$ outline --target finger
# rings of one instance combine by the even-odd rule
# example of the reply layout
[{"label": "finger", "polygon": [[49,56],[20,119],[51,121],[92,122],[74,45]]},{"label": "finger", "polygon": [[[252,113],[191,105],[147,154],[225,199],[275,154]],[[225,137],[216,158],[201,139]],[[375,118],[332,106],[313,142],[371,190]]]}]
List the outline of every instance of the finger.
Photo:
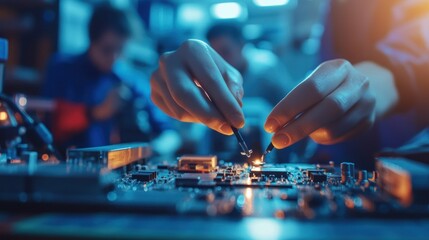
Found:
[{"label": "finger", "polygon": [[217,66],[214,62],[208,51],[210,51],[208,45],[190,41],[186,47],[189,49],[189,52],[194,52],[193,58],[186,58],[187,66],[191,69],[192,77],[196,78],[203,88],[209,95],[211,99],[218,107],[222,115],[226,118],[228,122],[235,127],[240,128],[244,125],[244,116],[239,104],[231,93],[224,79]]},{"label": "finger", "polygon": [[329,124],[325,127],[319,129],[310,134],[310,137],[316,142],[322,144],[335,144],[342,141],[346,140],[367,129],[371,127],[374,121],[375,115],[373,110],[375,106],[375,102],[372,95],[365,94],[364,98],[360,101],[347,112],[345,116]]},{"label": "finger", "polygon": [[169,111],[171,115],[170,116],[180,121],[187,122],[200,122],[196,119],[189,113],[175,102],[175,101],[172,97],[170,92],[161,75],[159,71],[156,71],[153,75],[151,81],[151,87],[155,93],[162,97],[163,101],[170,111]]},{"label": "finger", "polygon": [[173,80],[167,82],[167,86],[170,92],[172,97],[176,103],[195,118],[205,125],[214,130],[224,134],[231,135],[233,132],[226,120],[216,109],[213,104],[195,84],[189,74],[181,69],[178,68],[173,70],[162,72],[166,75],[164,77]]},{"label": "finger", "polygon": [[160,94],[159,94],[157,85],[154,83],[157,81],[162,81],[162,79],[159,79],[159,74],[158,74],[155,72],[154,72],[151,77],[150,83],[151,93],[151,99],[154,104],[158,107],[165,113],[169,116],[172,117],[173,117],[173,113],[168,107]]},{"label": "finger", "polygon": [[242,77],[238,71],[232,67],[225,72],[226,73],[222,73],[223,78],[224,78],[228,88],[239,105],[241,107],[243,106],[242,99],[244,95],[244,91],[242,83]]},{"label": "finger", "polygon": [[354,126],[348,131],[338,138],[326,140],[327,139],[317,139],[313,138],[313,133],[309,136],[316,142],[320,144],[327,145],[335,144],[352,138],[360,134],[373,126],[375,119],[375,113],[371,113],[370,115],[363,119]]},{"label": "finger", "polygon": [[327,125],[337,119],[341,117],[359,101],[368,89],[368,81],[360,80],[361,85],[357,85],[358,80],[349,79],[339,86],[340,87],[314,107],[305,112],[297,119],[278,131],[277,131],[272,140],[273,144],[276,148],[284,148],[298,141],[307,136],[316,130]]},{"label": "finger", "polygon": [[320,102],[327,96],[337,89],[344,81],[347,77],[350,64],[346,61],[342,60],[333,60],[321,64],[314,72],[296,87],[284,98],[276,105],[268,117],[264,127],[267,132],[275,132],[290,121],[296,116]]},{"label": "finger", "polygon": [[241,108],[242,106],[242,99],[244,95],[243,83],[243,79],[240,73],[220,56],[214,49],[210,48],[209,47],[209,52],[222,75],[230,91],[233,95],[237,101],[240,106]]},{"label": "finger", "polygon": [[173,117],[174,114],[173,113],[168,107],[161,96],[156,92],[152,92],[151,97],[152,102],[165,113],[169,116],[172,117]]}]

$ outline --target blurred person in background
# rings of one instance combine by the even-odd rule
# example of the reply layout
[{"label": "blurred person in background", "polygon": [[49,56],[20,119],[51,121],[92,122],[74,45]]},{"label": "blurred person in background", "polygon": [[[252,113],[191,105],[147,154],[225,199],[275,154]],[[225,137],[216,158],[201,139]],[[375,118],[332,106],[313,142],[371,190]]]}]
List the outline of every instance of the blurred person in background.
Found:
[{"label": "blurred person in background", "polygon": [[210,45],[223,59],[240,72],[243,79],[243,87],[246,94],[245,97],[255,97],[262,98],[268,101],[273,107],[284,97],[284,93],[289,91],[295,86],[288,72],[279,63],[277,56],[268,50],[257,49],[246,42],[242,34],[241,27],[236,23],[219,23],[210,27],[207,32],[206,37]]},{"label": "blurred person in background", "polygon": [[[427,105],[429,67],[429,42],[426,29],[429,22],[429,7],[426,1],[392,1],[388,0],[376,1],[342,1],[332,0],[322,49],[331,50],[326,56],[330,59],[320,64],[314,71],[279,102],[268,116],[265,125],[265,131],[274,134],[272,141],[275,147],[279,149],[288,147],[308,136],[318,143],[329,145],[336,144],[355,138],[358,142],[347,142],[343,144],[354,144],[354,149],[339,145],[334,147],[338,157],[332,156],[334,161],[345,161],[341,156],[346,156],[348,161],[356,161],[362,168],[372,164],[372,154],[384,147],[379,137],[396,138],[394,130],[403,129],[402,125],[386,132],[379,132],[371,126],[394,113],[400,114],[404,111],[419,110],[413,120],[425,120],[429,110],[418,107]],[[243,95],[243,80],[239,71],[226,61],[207,44],[198,40],[188,40],[178,49],[162,56],[160,67],[151,77],[152,99],[161,109],[174,118],[188,122],[201,122],[214,130],[227,135],[232,135],[230,124],[238,128],[243,127],[245,122],[243,112],[241,108]],[[197,81],[208,93],[220,108],[221,115],[199,91],[193,80]],[[429,122],[422,121],[427,126]]]},{"label": "blurred person in background", "polygon": [[56,101],[56,107],[51,125],[54,136],[59,145],[64,149],[71,147],[90,147],[106,145],[123,141],[117,137],[116,120],[122,111],[129,111],[136,97],[145,99],[143,107],[147,114],[147,124],[150,128],[146,139],[138,139],[143,142],[151,140],[155,143],[153,148],[158,148],[162,153],[173,152],[180,146],[180,140],[171,128],[167,117],[157,113],[157,109],[152,105],[146,96],[139,94],[125,85],[117,74],[113,72],[113,67],[132,33],[130,25],[125,11],[116,8],[108,4],[103,3],[95,7],[93,14],[90,20],[88,29],[90,42],[89,49],[82,54],[74,56],[54,56],[48,65],[44,87],[43,95]]}]

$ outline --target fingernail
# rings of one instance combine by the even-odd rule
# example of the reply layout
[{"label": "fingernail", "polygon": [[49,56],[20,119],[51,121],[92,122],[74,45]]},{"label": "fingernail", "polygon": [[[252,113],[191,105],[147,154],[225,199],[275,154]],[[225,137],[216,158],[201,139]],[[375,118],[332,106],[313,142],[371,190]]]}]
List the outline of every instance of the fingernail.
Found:
[{"label": "fingernail", "polygon": [[233,126],[235,126],[237,128],[242,128],[245,124],[245,123],[243,115],[238,115],[234,117]]},{"label": "fingernail", "polygon": [[274,132],[275,130],[279,128],[279,123],[273,118],[269,118],[266,122],[265,126],[265,130],[270,133]]},{"label": "fingernail", "polygon": [[287,147],[290,143],[290,137],[286,134],[278,134],[280,135],[275,135],[272,140],[273,145],[278,149]]},{"label": "fingernail", "polygon": [[219,128],[222,133],[230,135],[232,134],[232,130],[229,124],[227,123],[223,123],[220,128]]}]

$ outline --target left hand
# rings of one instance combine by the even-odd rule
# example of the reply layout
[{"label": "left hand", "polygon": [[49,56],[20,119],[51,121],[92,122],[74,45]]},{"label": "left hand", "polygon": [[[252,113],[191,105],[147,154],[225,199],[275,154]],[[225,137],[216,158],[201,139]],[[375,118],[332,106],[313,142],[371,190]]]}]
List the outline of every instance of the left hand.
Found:
[{"label": "left hand", "polygon": [[302,82],[277,104],[268,117],[265,126],[266,131],[275,133],[272,140],[273,145],[279,149],[287,147],[309,135],[315,141],[321,144],[334,144],[347,139],[372,126],[376,117],[376,98],[371,90],[368,77],[360,72],[352,65],[347,61],[339,59],[325,62],[320,65],[313,73]]}]

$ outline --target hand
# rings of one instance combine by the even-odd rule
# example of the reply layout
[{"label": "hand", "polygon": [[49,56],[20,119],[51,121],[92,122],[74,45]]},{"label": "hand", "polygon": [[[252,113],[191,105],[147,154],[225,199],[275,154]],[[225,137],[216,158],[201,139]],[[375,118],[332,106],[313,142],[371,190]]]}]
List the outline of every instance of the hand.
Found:
[{"label": "hand", "polygon": [[[222,59],[217,53],[204,42],[197,40],[188,40],[183,43],[179,49],[173,52],[166,53],[161,56],[159,63],[159,68],[152,74],[151,81],[151,99],[158,107],[171,117],[184,122],[199,122],[204,124],[212,129],[224,134],[231,135],[232,131],[229,125],[240,128],[244,125],[244,116],[241,109],[243,93],[242,80],[240,73]],[[205,91],[211,99],[218,107],[220,113],[206,95]]]},{"label": "hand", "polygon": [[373,124],[376,114],[376,99],[370,87],[370,82],[368,77],[364,75],[348,62],[344,60],[331,60],[323,63],[308,77],[302,82],[277,104],[268,117],[265,126],[266,131],[275,133],[272,140],[273,145],[279,149],[287,147],[309,135],[315,141],[322,144],[334,144],[349,138],[368,128]]}]

